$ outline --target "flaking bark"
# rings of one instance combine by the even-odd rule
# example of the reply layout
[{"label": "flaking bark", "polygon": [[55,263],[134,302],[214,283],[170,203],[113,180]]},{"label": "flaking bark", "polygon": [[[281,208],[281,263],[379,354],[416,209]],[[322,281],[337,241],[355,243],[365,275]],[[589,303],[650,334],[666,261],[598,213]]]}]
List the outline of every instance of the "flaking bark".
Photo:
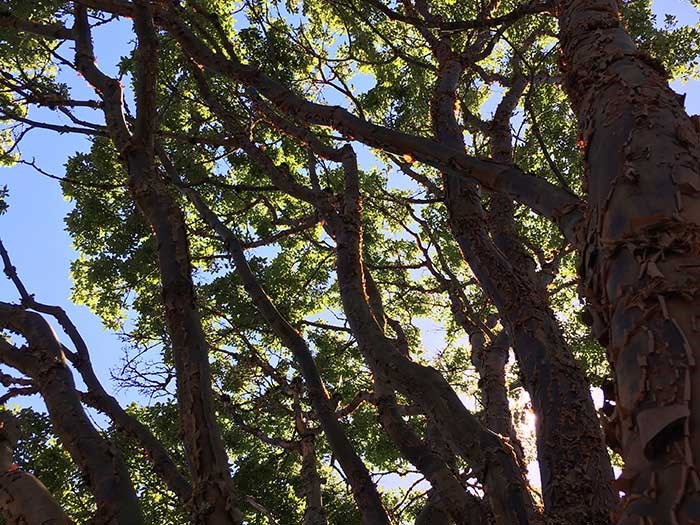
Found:
[{"label": "flaking bark", "polygon": [[616,522],[627,525],[641,523],[688,524],[700,521],[700,481],[696,470],[700,449],[700,411],[692,404],[700,398],[700,371],[696,365],[700,352],[697,340],[700,290],[700,137],[677,95],[670,89],[662,66],[638,50],[620,22],[619,4],[614,0],[563,0],[559,15],[565,85],[578,119],[586,171],[586,184],[589,197],[585,228],[580,231],[582,294],[586,297],[595,335],[606,348],[614,372],[617,404],[611,425],[617,429],[616,445],[621,447],[626,466],[616,486],[626,494]]},{"label": "flaking bark", "polygon": [[[465,259],[501,315],[511,336],[514,351],[536,415],[537,446],[543,497],[548,521],[562,524],[580,522],[605,525],[616,498],[608,482],[612,479],[612,471],[587,383],[565,342],[541,286],[537,286],[525,268],[515,267],[495,245],[488,232],[477,186],[446,171],[443,178],[451,229]],[[431,109],[436,138],[454,149],[464,148],[462,134],[455,117],[455,91],[462,73],[462,66],[457,60],[448,56],[442,61],[434,91]],[[534,504],[530,501],[530,514],[537,519]],[[512,242],[512,237],[503,237]]]},{"label": "flaking bark", "polygon": [[159,178],[155,166],[154,134],[157,124],[155,84],[157,75],[157,45],[150,4],[135,7],[134,20],[139,41],[136,83],[137,116],[132,134],[124,118],[122,103],[123,95],[120,83],[102,73],[95,63],[86,9],[78,4],[75,9],[76,27],[76,67],[93,84],[103,100],[105,118],[111,138],[126,167],[128,188],[142,215],[153,231],[157,242],[159,267],[165,316],[171,339],[177,376],[177,394],[181,427],[192,480],[193,520],[197,523],[212,525],[240,524],[243,517],[235,502],[235,489],[230,472],[227,454],[214,417],[208,356],[209,350],[195,301],[187,233],[183,214],[164,181]]}]

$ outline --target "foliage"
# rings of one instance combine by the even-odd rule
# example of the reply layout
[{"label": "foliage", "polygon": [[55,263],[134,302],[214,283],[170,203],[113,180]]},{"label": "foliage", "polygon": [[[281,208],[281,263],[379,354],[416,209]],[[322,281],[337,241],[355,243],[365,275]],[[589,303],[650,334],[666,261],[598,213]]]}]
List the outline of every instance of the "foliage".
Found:
[{"label": "foliage", "polygon": [[[166,31],[159,33],[157,101],[160,140],[189,188],[195,188],[219,218],[241,238],[253,273],[281,314],[305,337],[333,401],[340,409],[374,388],[372,374],[346,319],[335,269],[336,243],[315,206],[280,190],[269,171],[253,160],[242,144],[249,140],[276,165],[288,171],[294,181],[339,196],[344,192],[343,172],[336,163],[313,156],[301,142],[284,134],[258,109],[260,94],[222,76],[207,72],[208,98],[196,78],[199,68]],[[255,67],[307,99],[346,107],[365,120],[420,137],[431,137],[431,103],[440,66],[432,42],[441,32],[390,19],[374,2],[307,1],[225,2],[182,2],[189,9],[191,29],[221,53]],[[305,506],[299,453],[259,439],[296,441],[301,437],[294,420],[302,413],[312,429],[320,429],[310,399],[304,394],[299,410],[290,389],[301,373],[293,356],[257,311],[222,243],[188,200],[170,185],[168,190],[185,215],[198,309],[209,345],[216,413],[238,492],[262,503],[279,524],[302,523]],[[109,330],[121,333],[126,357],[116,383],[140,391],[141,401],[126,410],[160,440],[184,472],[188,466],[177,424],[173,355],[163,302],[157,256],[158,242],[133,199],[122,152],[101,131],[92,136],[89,151],[69,155],[61,188],[73,207],[64,221],[78,255],[72,265],[73,301],[91,308]],[[481,397],[469,336],[455,314],[447,282],[458,283],[476,324],[496,333],[505,325],[461,253],[450,228],[435,168],[349,141],[356,149],[360,162],[363,232],[363,259],[379,290],[387,317],[403,326],[403,334],[388,324],[387,335],[405,339],[413,359],[438,369],[465,400]],[[457,116],[468,154],[488,158],[495,142],[489,122],[503,96],[522,75],[527,85],[506,124],[512,129],[512,160],[524,170],[581,196],[584,174],[575,119],[560,84],[555,20],[540,13],[523,17],[499,31],[456,31],[448,37],[453,49],[473,51],[481,45],[489,50],[472,62],[456,92]],[[42,105],[40,95],[58,100],[76,100],[85,94],[57,73],[69,45],[1,28],[0,47],[4,81],[0,99],[2,164],[19,160],[17,147],[39,106],[67,109],[88,131],[104,130],[98,108]],[[543,279],[549,274],[548,300],[567,343],[592,386],[601,387],[610,377],[604,353],[585,325],[576,287],[577,259],[554,225],[521,205],[513,213],[517,237]],[[23,436],[15,454],[20,467],[37,475],[76,522],[86,521],[95,507],[85,480],[55,437],[47,415],[22,408]],[[642,49],[665,67],[672,79],[697,79],[700,32],[667,15],[662,24],[655,23],[650,1],[623,2],[626,25]],[[185,523],[187,512],[146,461],[141,446],[109,421],[102,434],[124,456],[148,523]],[[371,472],[405,473],[414,470],[379,424],[377,408],[366,401],[342,419],[346,433]],[[318,430],[316,444],[325,505],[331,523],[359,524],[360,517],[328,443]],[[4,2],[2,12],[45,23],[73,21],[63,2]],[[397,523],[412,523],[421,508],[422,491],[402,484],[382,486]],[[533,436],[516,367],[511,367],[507,384],[531,461]],[[449,21],[475,19],[483,2],[431,1],[433,16]],[[119,66],[130,105],[139,63],[132,47],[125,47]],[[341,144],[334,131],[304,122],[323,146]],[[239,132],[233,135],[209,99],[224,103]],[[263,525],[270,519],[244,502],[247,523]],[[421,437],[428,431],[425,416],[405,417]],[[523,2],[503,0],[491,16],[512,12]],[[126,24],[102,13],[91,21],[95,24]],[[482,205],[489,211],[492,195],[481,193]],[[215,13],[221,28],[200,12]],[[5,210],[6,189],[1,191],[0,212]],[[399,397],[401,408],[411,404]]]}]

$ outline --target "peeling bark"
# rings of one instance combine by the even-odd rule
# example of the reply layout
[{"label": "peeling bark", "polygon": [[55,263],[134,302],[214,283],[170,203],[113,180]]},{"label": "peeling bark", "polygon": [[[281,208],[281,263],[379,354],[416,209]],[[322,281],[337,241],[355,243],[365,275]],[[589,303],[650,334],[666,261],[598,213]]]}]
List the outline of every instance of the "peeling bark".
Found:
[{"label": "peeling bark", "polygon": [[482,334],[471,335],[470,339],[472,350],[472,361],[479,374],[479,385],[482,399],[484,424],[491,430],[509,438],[517,453],[520,461],[523,462],[523,452],[512,421],[512,416],[509,406],[508,393],[505,381],[505,367],[508,360],[509,338],[505,331],[501,331],[490,344],[484,344]]},{"label": "peeling bark", "polygon": [[472,192],[465,192],[464,186],[448,181],[452,228],[466,258],[477,277],[503,316],[512,335],[513,347],[537,417],[537,442],[545,508],[549,516],[558,516],[562,523],[574,523],[580,520],[590,523],[608,523],[608,514],[616,499],[608,483],[613,476],[597,418],[585,378],[567,348],[553,315],[544,298],[534,289],[531,281],[517,274],[501,254],[494,253],[490,238],[481,228],[482,213],[469,213],[466,204],[470,200],[474,211],[481,207]]},{"label": "peeling bark", "polygon": [[700,398],[700,371],[696,366],[700,350],[697,341],[700,283],[700,137],[677,95],[669,88],[663,67],[637,49],[622,25],[616,0],[569,0],[561,3],[560,32],[566,87],[579,121],[589,199],[585,228],[580,230],[582,288],[597,338],[606,348],[614,372],[617,403],[613,420],[626,466],[616,486],[626,494],[616,522],[627,525],[642,523],[687,524],[700,522],[700,482],[696,469],[700,446],[700,411],[691,403]]},{"label": "peeling bark", "polygon": [[129,191],[146,221],[151,227],[156,238],[165,317],[171,339],[177,377],[177,394],[181,428],[192,479],[194,522],[214,525],[241,524],[242,516],[235,502],[235,489],[230,472],[227,454],[214,416],[208,355],[209,349],[196,305],[192,280],[189,247],[184,217],[168,187],[159,177],[155,168],[154,133],[157,126],[157,112],[155,94],[157,47],[150,4],[135,5],[134,20],[139,41],[136,84],[137,115],[132,134],[124,118],[122,104],[122,88],[119,82],[103,74],[95,64],[87,13],[84,7],[76,6],[76,66],[97,90],[103,100],[105,118],[110,136],[127,169]]},{"label": "peeling bark", "polygon": [[[76,40],[76,65],[103,100],[82,105],[105,110],[106,125],[92,129],[37,123],[17,116],[16,121],[56,130],[110,136],[128,172],[128,189],[156,237],[166,320],[173,344],[181,422],[194,488],[179,474],[164,448],[102,389],[80,344],[71,359],[91,391],[85,399],[108,414],[150,451],[157,471],[183,501],[194,504],[196,523],[241,523],[226,455],[212,409],[207,343],[195,303],[185,222],[176,197],[157,172],[154,138],[157,133],[157,24],[170,34],[195,63],[242,85],[311,135],[309,125],[333,128],[342,136],[396,154],[406,154],[443,172],[451,225],[462,252],[502,316],[506,331],[486,344],[478,329],[468,328],[485,399],[485,423],[501,434],[514,437],[503,373],[508,344],[513,346],[537,416],[538,449],[548,518],[552,523],[605,523],[616,495],[606,484],[611,474],[585,380],[568,350],[547,301],[545,284],[515,232],[512,197],[555,221],[570,240],[576,238],[582,255],[582,286],[597,338],[606,346],[616,379],[617,405],[610,426],[627,462],[617,487],[628,493],[616,519],[624,525],[641,522],[680,524],[700,522],[700,482],[695,463],[700,446],[698,411],[691,404],[700,394],[696,339],[700,268],[700,139],[697,121],[688,118],[659,65],[637,50],[618,19],[621,0],[561,0],[550,3],[558,9],[566,86],[580,123],[589,199],[584,224],[579,221],[584,204],[568,193],[511,165],[509,119],[525,80],[517,77],[489,127],[493,161],[467,156],[455,118],[455,93],[466,59],[435,51],[440,66],[432,108],[436,139],[427,139],[378,126],[339,107],[314,103],[252,66],[220,52],[189,30],[190,14],[177,2],[78,0],[73,30],[56,23],[38,23],[0,12],[0,27],[45,37]],[[341,296],[353,330],[375,375],[381,422],[408,458],[424,467],[435,486],[424,513],[437,523],[444,508],[461,521],[462,496],[442,497],[456,487],[443,456],[409,430],[396,405],[395,391],[409,395],[460,455],[484,471],[487,492],[501,523],[539,520],[524,484],[522,466],[514,462],[508,445],[478,424],[437,371],[413,362],[400,344],[386,336],[386,320],[362,265],[361,204],[352,148],[316,150],[317,154],[346,165],[345,200],[296,184],[292,176],[281,172],[244,133],[217,143],[236,143],[265,170],[278,188],[318,207],[338,245],[337,264]],[[137,522],[141,519],[123,462],[86,419],[58,341],[25,309],[0,303],[2,323],[36,333],[26,350],[0,341],[1,359],[32,376],[46,399],[54,425],[72,456],[87,475],[98,502],[97,522]],[[239,241],[209,212],[210,226],[221,234],[242,269],[247,289],[280,338],[292,349],[304,374],[313,404],[347,474],[366,523],[386,523],[388,518],[366,468],[344,434],[305,340],[276,310],[248,267]],[[121,85],[95,67],[86,5],[134,18],[138,42],[136,69],[137,119],[124,118]],[[450,36],[422,2],[404,2],[401,13],[374,1],[380,12],[411,25],[437,47]],[[300,430],[309,523],[324,523],[313,437]],[[35,487],[41,486],[22,473],[1,473],[0,487]],[[493,0],[481,4],[482,14],[473,27],[489,24],[488,11],[499,4]],[[478,188],[494,192],[486,221]],[[450,295],[456,313],[461,299]]]}]

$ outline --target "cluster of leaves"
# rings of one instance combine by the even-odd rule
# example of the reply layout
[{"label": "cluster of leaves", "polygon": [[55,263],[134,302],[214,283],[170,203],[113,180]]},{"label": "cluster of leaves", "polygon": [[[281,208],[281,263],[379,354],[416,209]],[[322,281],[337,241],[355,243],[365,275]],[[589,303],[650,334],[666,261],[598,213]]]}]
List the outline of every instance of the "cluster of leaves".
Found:
[{"label": "cluster of leaves", "polygon": [[[640,48],[662,64],[671,78],[686,81],[700,78],[700,25],[692,26],[680,23],[676,16],[668,14],[664,15],[662,24],[652,12],[652,0],[636,0],[623,3],[623,13],[629,29],[634,36],[637,44]],[[692,1],[697,8],[696,0]]]},{"label": "cluster of leaves", "polygon": [[[234,144],[216,142],[226,134],[199,91],[189,58],[165,35],[160,50],[159,117],[167,149],[186,179],[248,246],[250,266],[277,307],[308,339],[327,387],[341,408],[373,383],[354,338],[348,335],[334,270],[334,245],[311,206],[275,189],[269,177]],[[430,104],[438,64],[423,33],[409,24],[392,21],[368,2],[277,1],[232,3],[210,0],[199,5],[219,14],[233,53],[308,98],[349,105],[366,119],[417,135],[430,136]],[[172,360],[160,294],[155,240],[129,195],[122,163],[108,139],[95,137],[88,152],[73,155],[67,162],[63,193],[74,205],[65,223],[80,256],[73,262],[74,300],[91,308],[109,329],[121,332],[130,354],[118,380],[145,393],[143,405],[130,407],[184,466],[172,394]],[[304,512],[298,454],[261,441],[243,426],[284,441],[300,438],[294,427],[293,398],[281,384],[298,376],[293,359],[256,312],[221,244],[185,199],[175,195],[186,215],[198,304],[209,341],[219,420],[239,491],[261,501],[282,524],[300,523]],[[427,265],[458,280],[480,321],[487,322],[496,313],[464,262],[448,226],[447,213],[440,197],[402,176],[395,159],[359,147],[362,172],[364,258],[383,295],[387,315],[403,325],[414,358],[436,366],[464,396],[478,396],[477,381],[463,327],[455,321],[443,281]],[[494,37],[498,40],[458,92],[458,114],[471,154],[489,155],[489,127],[474,127],[474,120],[487,119],[507,83],[519,73],[530,81],[513,119],[514,160],[521,168],[581,194],[584,179],[573,115],[557,80],[555,22],[544,16],[529,16]],[[581,320],[575,287],[576,262],[551,224],[524,209],[517,209],[515,226],[542,271],[552,269],[550,304],[559,317],[566,338],[594,386],[602,384],[608,372],[603,353]],[[310,160],[307,151],[255,117],[251,94],[223,79],[211,78],[210,89],[234,113],[243,133],[300,182],[311,185],[314,169],[322,187],[333,194],[343,191],[342,173],[329,162]],[[20,415],[26,427],[17,463],[37,474],[76,521],[87,520],[92,506],[84,481],[52,434],[47,417],[25,409]],[[661,29],[654,25],[649,1],[624,3],[626,21],[643,49],[659,59],[673,77],[688,78],[697,73],[699,31],[669,18]],[[0,58],[36,91],[71,98],[68,87],[55,81],[55,62],[45,42],[1,30]],[[111,427],[105,432],[126,458],[150,523],[184,523],[182,511],[148,466],[137,446]],[[372,471],[403,472],[411,469],[379,426],[375,407],[365,403],[345,419],[347,433]],[[326,505],[331,523],[359,523],[359,517],[324,439],[317,439]],[[64,18],[62,2],[17,2],[8,7],[15,15],[46,21]],[[476,18],[481,2],[432,1],[434,12],[452,21]],[[420,509],[414,500],[404,498],[406,488],[385,486],[398,520],[409,522]],[[9,119],[26,116],[28,102],[9,89],[0,91],[0,113]],[[515,370],[509,380],[519,420],[527,421]],[[452,34],[452,47],[463,50],[474,44],[473,31]],[[440,179],[432,168],[408,164],[407,170],[436,183]],[[10,153],[17,133],[7,127],[0,136],[0,148]],[[126,50],[120,66],[128,78],[135,69],[134,58]],[[267,518],[246,508],[248,522],[263,525]],[[275,381],[259,362],[269,362],[284,381]],[[520,2],[502,1],[498,13],[511,12]],[[425,325],[439,328],[444,335],[426,335]],[[418,432],[424,432],[423,418],[412,418]],[[303,410],[314,420],[310,405],[303,399]],[[245,425],[230,415],[232,410],[243,416]],[[161,396],[164,402],[149,404],[146,400]],[[527,440],[532,440],[532,429],[524,429]],[[328,131],[318,133],[328,142]]]}]

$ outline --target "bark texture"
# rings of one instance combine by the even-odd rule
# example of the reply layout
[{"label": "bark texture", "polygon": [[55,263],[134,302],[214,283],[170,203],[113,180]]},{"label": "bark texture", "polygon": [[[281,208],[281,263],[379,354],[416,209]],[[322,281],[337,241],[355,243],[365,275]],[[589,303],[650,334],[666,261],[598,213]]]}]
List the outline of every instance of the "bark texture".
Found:
[{"label": "bark texture", "polygon": [[144,449],[156,472],[183,504],[189,504],[193,492],[188,481],[179,471],[165,446],[153,435],[149,429],[136,418],[127,412],[119,403],[103,386],[94,370],[87,344],[76,326],[63,308],[38,302],[33,294],[30,294],[24,285],[10,259],[9,255],[0,239],[0,256],[4,265],[4,272],[17,288],[24,307],[53,317],[59,324],[74,346],[76,352],[70,352],[65,349],[66,357],[79,373],[88,390],[81,398],[83,402],[101,411],[110,418],[119,430],[138,442]]},{"label": "bark texture", "polygon": [[[381,369],[373,369],[374,383],[374,396],[381,426],[404,457],[417,468],[433,488],[433,494],[425,505],[431,507],[433,512],[445,513],[457,524],[479,525],[486,523],[484,510],[480,504],[480,500],[468,493],[456,474],[456,469],[450,464],[450,460],[454,460],[454,454],[447,443],[444,448],[449,449],[446,455],[437,449],[442,437],[434,430],[434,425],[428,422],[429,430],[425,438],[421,438],[409,423],[405,421],[399,411],[394,388]],[[374,317],[383,326],[390,323],[397,335],[396,344],[400,353],[408,358],[408,343],[398,322],[388,319],[384,312],[381,295],[369,271],[365,271],[365,286]]]},{"label": "bark texture", "polygon": [[[256,143],[252,132],[231,126],[231,136],[207,139],[216,145],[237,146],[270,177],[277,189],[315,206],[335,242],[339,290],[351,329],[375,377],[380,421],[406,458],[417,465],[434,486],[419,522],[478,521],[444,452],[412,431],[397,407],[396,392],[404,393],[427,418],[430,427],[479,472],[498,523],[533,523],[542,518],[530,499],[522,469],[509,445],[470,414],[441,374],[412,360],[400,340],[386,336],[391,321],[381,311],[381,299],[363,265],[362,210],[356,160],[350,145],[337,150],[313,137],[313,126],[333,128],[341,140],[357,140],[388,153],[408,156],[442,171],[451,227],[464,256],[507,327],[485,345],[483,326],[460,321],[466,306],[457,289],[449,288],[455,315],[470,335],[487,408],[483,421],[496,432],[513,437],[503,371],[509,344],[513,347],[537,417],[537,443],[548,522],[607,524],[617,496],[608,483],[611,471],[586,381],[567,347],[547,300],[547,282],[516,236],[513,198],[555,221],[581,251],[581,293],[586,297],[595,335],[607,349],[616,381],[616,407],[610,422],[610,445],[621,450],[627,465],[615,488],[627,494],[614,520],[623,523],[700,524],[700,481],[695,460],[700,452],[700,411],[692,404],[700,395],[697,342],[700,282],[700,130],[669,87],[662,67],[638,50],[620,22],[620,0],[558,0],[527,3],[513,13],[555,7],[560,21],[562,62],[566,86],[580,125],[580,145],[585,157],[588,201],[584,222],[579,198],[513,166],[508,122],[527,83],[517,72],[489,127],[492,161],[465,154],[462,128],[455,119],[456,97],[466,69],[479,63],[469,52],[451,52],[452,30],[488,28],[469,42],[493,40],[486,57],[504,35],[493,33],[488,14],[499,2],[484,0],[477,26],[456,26],[431,15],[427,1],[401,2],[397,12],[384,1],[368,0],[380,12],[417,30],[439,64],[432,106],[433,139],[381,127],[340,107],[314,103],[252,65],[241,62],[227,40],[206,32],[214,23],[198,24],[207,14],[194,3],[111,0],[75,1],[74,28],[28,21],[0,12],[0,28],[75,41],[76,67],[91,84],[102,101],[75,101],[76,106],[104,109],[105,125],[58,126],[17,117],[17,122],[55,131],[110,136],[126,169],[128,189],[156,239],[165,317],[173,346],[182,432],[192,480],[191,486],[148,430],[126,414],[96,380],[84,343],[62,313],[23,297],[23,307],[0,303],[0,326],[24,334],[29,343],[20,349],[0,338],[0,360],[28,375],[44,397],[56,432],[89,481],[97,503],[96,523],[141,523],[142,516],[123,461],[85,416],[81,401],[100,408],[147,449],[158,472],[182,501],[192,505],[196,524],[242,524],[227,456],[213,412],[208,346],[196,306],[185,219],[174,191],[160,176],[154,137],[158,134],[158,27],[167,33],[196,66],[243,88],[250,112],[280,116],[289,126],[272,126],[309,147],[314,154],[344,165],[345,187],[342,196],[299,184],[287,169],[279,169]],[[365,524],[388,524],[390,520],[368,470],[345,434],[305,339],[277,310],[249,268],[239,239],[196,195],[183,189],[211,228],[223,239],[253,301],[280,339],[293,351],[317,416],[350,483]],[[88,6],[133,18],[138,43],[134,71],[137,117],[126,117],[121,84],[98,70],[92,47]],[[25,473],[9,472],[0,461],[0,507],[18,521],[27,518],[15,509],[29,496],[59,524],[64,520],[38,482]],[[313,429],[307,425],[296,398],[307,525],[325,524]],[[63,347],[44,319],[29,308],[57,317],[76,346],[75,354]],[[81,399],[64,358],[67,354],[91,392]],[[227,128],[241,116],[215,110]],[[483,211],[481,189],[491,192],[489,215]]]},{"label": "bark texture", "polygon": [[616,0],[570,0],[562,2],[560,17],[563,69],[566,75],[566,86],[579,122],[586,169],[589,204],[585,229],[581,229],[582,287],[593,322],[594,333],[607,349],[616,380],[616,408],[613,421],[626,466],[616,486],[627,494],[616,520],[625,525],[641,523],[687,524],[700,522],[700,481],[696,470],[700,451],[700,410],[694,405],[700,397],[700,373],[696,365],[700,349],[697,342],[700,288],[700,139],[678,96],[670,89],[662,67],[637,49],[621,23]]},{"label": "bark texture", "polygon": [[[262,287],[249,266],[239,239],[209,208],[197,192],[189,188],[184,188],[175,168],[169,161],[164,151],[161,150],[161,159],[172,180],[193,204],[203,219],[216,233],[221,239],[253,303],[270,326],[275,334],[293,354],[303,376],[312,405],[323,428],[332,450],[339,462],[351,486],[355,500],[366,524],[378,524],[390,522],[369,472],[347,437],[331,403],[329,396],[307,343],[301,335],[280,313]],[[304,446],[302,439],[302,452]]]},{"label": "bark texture", "polygon": [[[0,361],[19,370],[34,381],[46,404],[52,425],[62,444],[87,478],[97,506],[97,511],[93,519],[95,523],[121,525],[143,523],[143,518],[126,465],[120,455],[95,429],[84,410],[70,370],[66,364],[61,344],[48,323],[41,315],[7,303],[0,303],[0,327],[23,335],[28,345],[20,350],[5,341],[0,341]],[[24,485],[29,484],[28,477],[19,475],[7,478],[8,482]]]},{"label": "bark texture", "polygon": [[491,486],[489,497],[497,523],[528,524],[531,504],[526,484],[522,478],[513,450],[495,434],[482,426],[474,415],[468,412],[454,391],[437,370],[416,363],[400,352],[393,341],[385,335],[382,321],[375,318],[367,296],[362,253],[362,235],[361,204],[356,159],[351,148],[346,147],[343,162],[345,181],[343,198],[338,214],[324,214],[337,244],[336,264],[340,294],[348,321],[368,362],[374,371],[387,377],[395,389],[404,393],[423,410],[444,437],[471,466],[485,468],[485,483]]},{"label": "bark texture", "polygon": [[416,518],[414,525],[453,525],[453,522],[448,513],[443,510],[440,504],[441,502],[439,498],[434,494],[430,494],[426,503]]},{"label": "bark texture", "polygon": [[0,473],[0,514],[7,525],[74,525],[73,521],[68,518],[42,483],[30,473],[19,471]]},{"label": "bark texture", "polygon": [[[536,415],[537,448],[545,510],[552,523],[576,523],[607,524],[616,498],[608,482],[612,480],[612,471],[587,382],[566,344],[547,301],[546,291],[536,284],[525,268],[514,265],[494,243],[488,232],[478,189],[475,184],[445,172],[443,178],[451,228],[465,259],[501,315],[511,336],[515,354]],[[432,117],[436,138],[453,149],[464,148],[462,134],[455,117],[455,93],[462,71],[460,63],[448,58],[441,63],[431,107]],[[504,248],[515,252],[520,261],[525,259],[514,240],[507,222],[499,235]],[[500,202],[506,209],[501,212],[508,220],[508,202]]]},{"label": "bark texture", "polygon": [[192,480],[194,522],[215,525],[240,524],[242,516],[235,503],[235,488],[232,481],[227,455],[214,417],[208,356],[209,350],[195,302],[188,240],[184,217],[172,193],[156,172],[154,134],[157,127],[157,109],[155,89],[157,73],[157,44],[150,6],[138,4],[132,14],[139,41],[136,83],[137,116],[132,130],[126,123],[123,112],[123,92],[119,82],[104,74],[96,67],[86,9],[78,5],[75,10],[76,24],[76,66],[97,90],[103,101],[105,118],[110,136],[126,167],[128,188],[142,215],[153,231],[156,238],[165,317],[171,339],[177,377],[177,394],[181,427]]},{"label": "bark texture", "polygon": [[[339,106],[329,106],[308,101],[257,68],[213,52],[204,42],[197,37],[183,21],[187,15],[171,3],[167,9],[157,5],[153,6],[155,22],[165,28],[178,42],[184,53],[194,61],[214,73],[220,74],[253,89],[272,103],[277,109],[306,123],[330,127],[350,138],[359,140],[370,146],[401,155],[408,154],[417,160],[451,173],[460,178],[475,180],[492,191],[506,193],[557,223],[568,237],[573,238],[574,226],[580,221],[579,200],[560,188],[542,179],[526,173],[516,167],[465,155],[464,149],[455,149],[437,141],[407,134],[368,122]],[[132,17],[135,9],[131,3],[118,0],[81,0],[81,4]]]},{"label": "bark texture", "polygon": [[303,415],[300,400],[301,393],[299,388],[294,393],[294,399],[293,408],[295,416],[295,428],[300,437],[299,450],[302,459],[301,464],[302,491],[306,503],[303,520],[303,525],[327,525],[328,521],[322,497],[322,480],[318,470],[318,461],[316,455],[316,446],[315,442],[316,434],[310,427]]}]

